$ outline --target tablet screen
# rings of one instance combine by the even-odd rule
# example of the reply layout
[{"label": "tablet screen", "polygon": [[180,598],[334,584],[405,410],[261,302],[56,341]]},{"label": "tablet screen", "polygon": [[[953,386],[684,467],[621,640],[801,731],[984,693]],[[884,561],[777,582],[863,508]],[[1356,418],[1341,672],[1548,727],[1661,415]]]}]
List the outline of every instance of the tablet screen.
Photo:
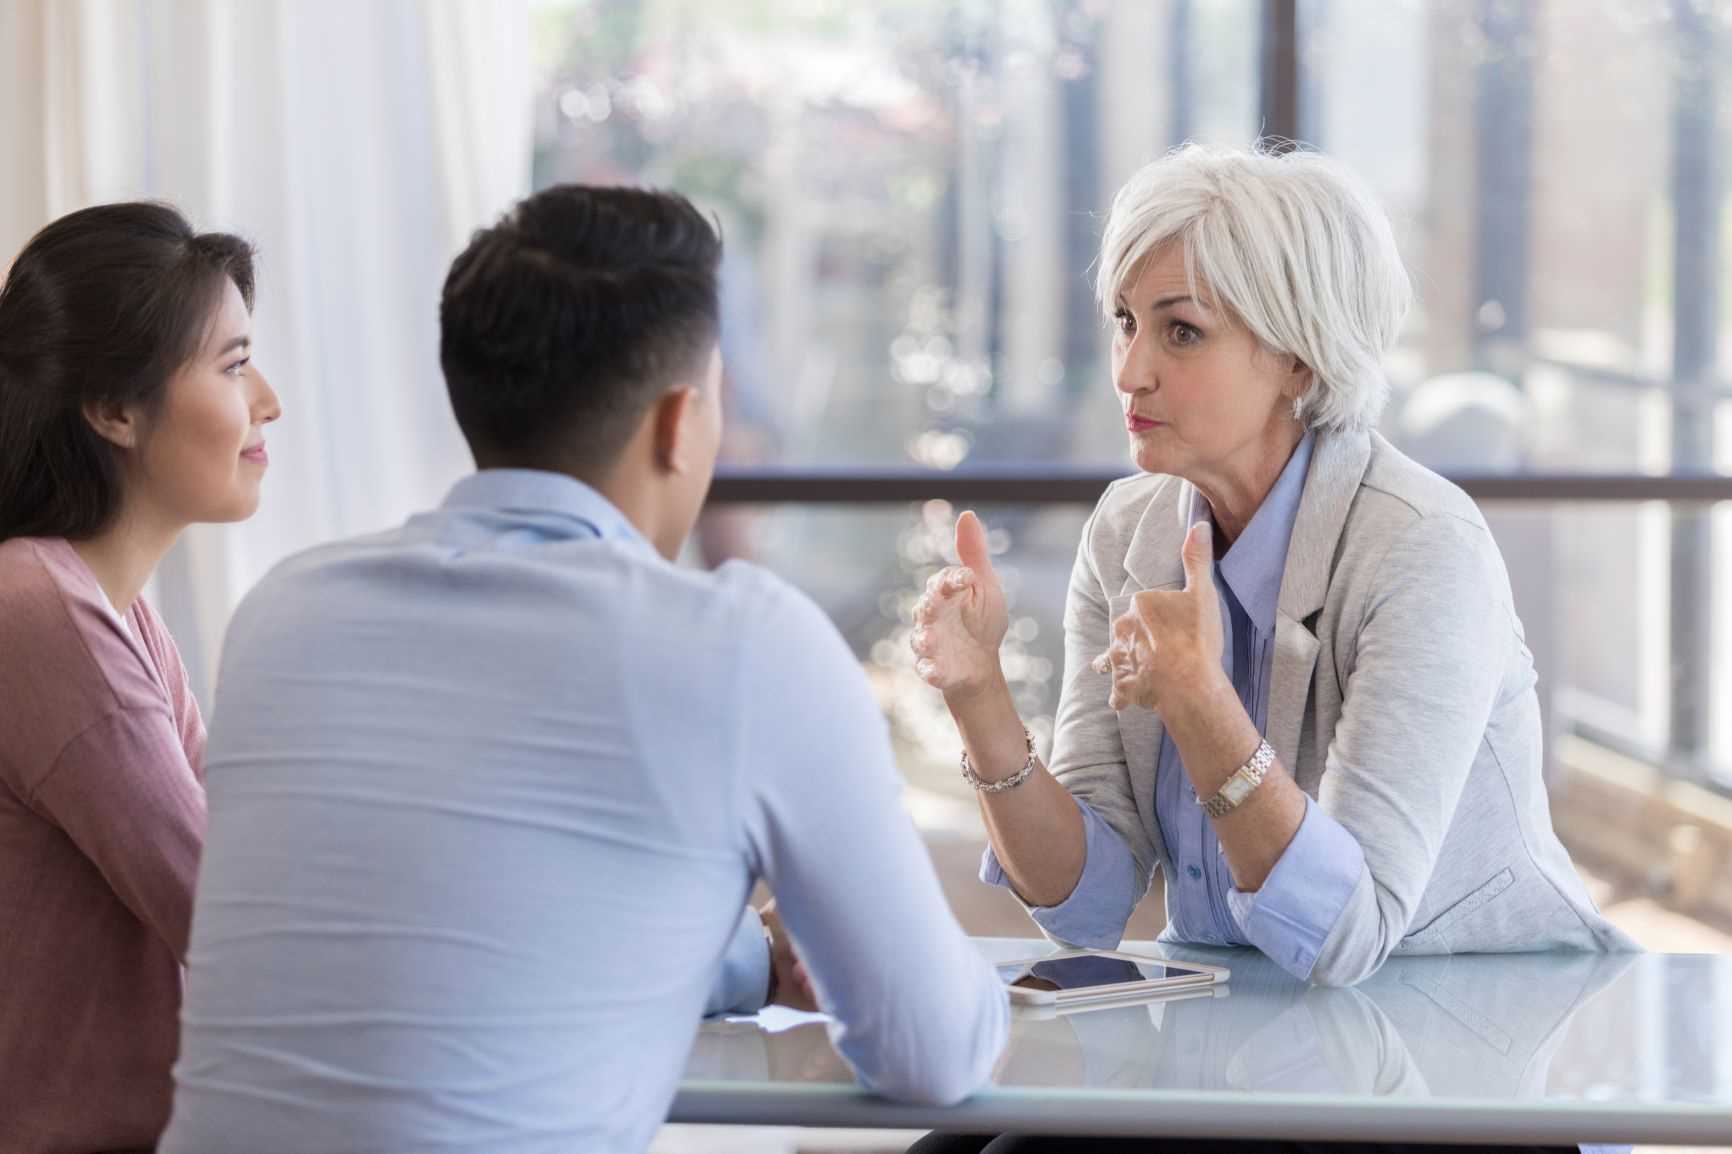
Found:
[{"label": "tablet screen", "polygon": [[1139,962],[1097,955],[1087,955],[1043,960],[1033,964],[1021,963],[998,966],[1001,979],[1011,985],[1040,990],[1076,990],[1143,981],[1156,981],[1169,978],[1196,977],[1198,970],[1181,965],[1172,965],[1155,961]]}]

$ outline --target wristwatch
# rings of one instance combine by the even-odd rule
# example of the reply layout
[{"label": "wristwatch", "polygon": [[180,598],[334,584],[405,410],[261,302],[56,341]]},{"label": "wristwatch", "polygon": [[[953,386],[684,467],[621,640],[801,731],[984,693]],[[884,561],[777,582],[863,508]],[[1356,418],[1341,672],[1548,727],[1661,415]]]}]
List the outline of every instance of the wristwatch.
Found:
[{"label": "wristwatch", "polygon": [[1209,817],[1216,819],[1223,817],[1241,805],[1260,785],[1275,759],[1275,753],[1267,740],[1262,740],[1250,759],[1224,783],[1218,793],[1208,801],[1198,801]]}]

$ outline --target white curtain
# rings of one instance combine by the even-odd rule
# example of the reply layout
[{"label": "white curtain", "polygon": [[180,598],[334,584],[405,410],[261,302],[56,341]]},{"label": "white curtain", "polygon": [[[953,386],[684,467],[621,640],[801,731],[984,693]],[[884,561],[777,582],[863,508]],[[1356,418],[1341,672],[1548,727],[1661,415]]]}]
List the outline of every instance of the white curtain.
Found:
[{"label": "white curtain", "polygon": [[143,197],[172,200],[201,228],[237,231],[260,248],[255,358],[283,399],[284,418],[270,433],[272,464],[259,514],[244,526],[194,526],[161,569],[153,592],[207,701],[224,627],[237,600],[277,560],[312,543],[393,524],[434,501],[471,465],[449,412],[437,363],[437,300],[445,268],[469,235],[529,189],[531,110],[528,12],[521,0],[7,0],[0,4],[0,264],[49,219],[86,204]]}]

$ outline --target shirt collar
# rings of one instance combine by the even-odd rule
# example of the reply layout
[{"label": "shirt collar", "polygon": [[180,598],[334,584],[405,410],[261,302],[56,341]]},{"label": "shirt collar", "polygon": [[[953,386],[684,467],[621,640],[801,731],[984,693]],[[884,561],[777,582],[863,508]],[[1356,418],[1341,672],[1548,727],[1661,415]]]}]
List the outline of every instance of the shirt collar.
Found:
[{"label": "shirt collar", "polygon": [[647,539],[615,505],[594,488],[568,475],[548,471],[517,469],[484,469],[463,478],[452,487],[442,507],[457,510],[481,510],[520,515],[544,523],[550,514],[559,521],[568,522],[573,536],[586,530],[599,538],[647,544]]},{"label": "shirt collar", "polygon": [[[1291,533],[1297,516],[1313,450],[1315,434],[1308,430],[1297,445],[1279,477],[1248,525],[1224,556],[1217,559],[1217,571],[1259,633],[1268,634],[1273,628]],[[1212,521],[1209,506],[1200,491],[1193,490],[1190,522]]]}]

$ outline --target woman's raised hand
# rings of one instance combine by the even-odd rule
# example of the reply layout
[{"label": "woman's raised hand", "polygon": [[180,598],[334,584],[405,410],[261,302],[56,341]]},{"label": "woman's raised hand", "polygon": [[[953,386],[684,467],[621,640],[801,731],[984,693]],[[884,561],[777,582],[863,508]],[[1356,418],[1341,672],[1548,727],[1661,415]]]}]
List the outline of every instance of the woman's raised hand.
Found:
[{"label": "woman's raised hand", "polygon": [[1114,711],[1135,707],[1158,710],[1189,693],[1205,687],[1221,675],[1223,642],[1219,598],[1213,579],[1213,543],[1210,525],[1200,522],[1187,534],[1182,551],[1186,580],[1184,590],[1141,591],[1134,595],[1130,609],[1112,622],[1112,640],[1107,651],[1093,660],[1094,670],[1112,675],[1109,703]]},{"label": "woman's raised hand", "polygon": [[956,542],[959,565],[944,568],[930,578],[916,605],[911,643],[919,676],[950,698],[966,697],[1000,679],[999,650],[1008,629],[1008,615],[1002,587],[991,563],[985,527],[972,511],[965,511],[956,522]]}]

